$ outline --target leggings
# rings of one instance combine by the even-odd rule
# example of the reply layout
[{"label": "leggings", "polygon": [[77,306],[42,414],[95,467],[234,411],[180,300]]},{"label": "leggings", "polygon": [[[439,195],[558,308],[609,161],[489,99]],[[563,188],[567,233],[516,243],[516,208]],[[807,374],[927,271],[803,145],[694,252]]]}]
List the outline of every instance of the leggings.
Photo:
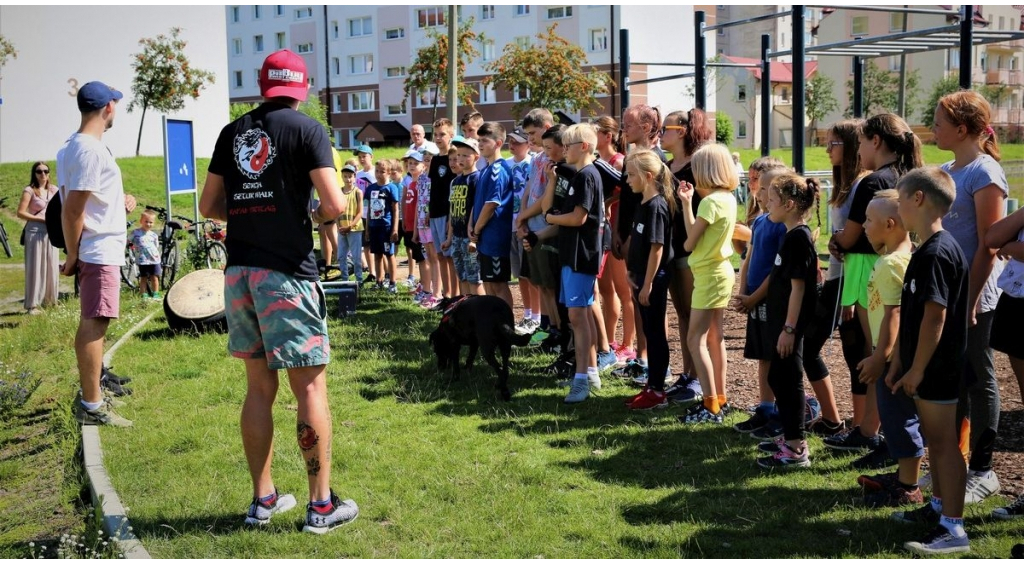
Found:
[{"label": "leggings", "polygon": [[859,382],[856,366],[863,359],[866,343],[866,339],[857,317],[845,322],[841,321],[838,299],[843,278],[825,281],[819,296],[815,316],[807,328],[804,340],[804,354],[803,367],[810,382],[819,381],[829,376],[829,372],[821,356],[821,350],[838,325],[842,347],[843,355],[850,373],[852,394],[864,396],[867,392],[867,385]]},{"label": "leggings", "polygon": [[776,398],[776,404],[784,432],[784,438],[788,441],[804,439],[804,415],[806,408],[806,400],[803,381],[803,336],[798,334],[795,341],[793,353],[785,358],[780,358],[777,352],[772,357],[768,375],[768,382]]},{"label": "leggings", "polygon": [[[648,385],[650,389],[661,392],[665,389],[666,374],[669,367],[670,348],[667,340],[666,327],[666,316],[668,289],[670,278],[669,273],[664,269],[659,268],[654,277],[648,306],[641,305],[639,299],[639,290],[633,291],[635,305],[640,314],[643,329],[647,339],[648,369]],[[643,287],[642,281],[638,286]]]}]

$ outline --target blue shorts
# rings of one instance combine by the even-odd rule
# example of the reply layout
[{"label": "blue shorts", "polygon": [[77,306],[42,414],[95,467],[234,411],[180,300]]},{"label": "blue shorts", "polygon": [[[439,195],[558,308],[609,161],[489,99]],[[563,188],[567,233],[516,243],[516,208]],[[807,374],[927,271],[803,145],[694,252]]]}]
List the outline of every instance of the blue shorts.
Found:
[{"label": "blue shorts", "polygon": [[448,216],[440,218],[429,218],[431,234],[434,242],[435,248],[439,255],[451,258],[453,254],[454,245],[443,251],[441,247],[443,243],[447,238]]},{"label": "blue shorts", "polygon": [[561,282],[560,297],[559,301],[564,304],[567,308],[582,307],[588,307],[592,305],[594,300],[594,290],[596,282],[596,275],[584,274],[575,272],[568,266],[563,266],[561,273]]},{"label": "blue shorts", "polygon": [[140,277],[145,276],[160,276],[162,273],[162,266],[159,264],[138,264],[138,272]]},{"label": "blue shorts", "polygon": [[461,281],[472,283],[477,283],[481,282],[480,269],[477,253],[469,253],[468,248],[469,238],[453,236],[453,242],[451,248],[453,252],[452,256],[456,270],[457,278]]},{"label": "blue shorts", "polygon": [[225,297],[226,317],[229,331],[228,348],[233,357],[247,359],[266,358],[269,368],[274,370],[301,367],[327,365],[330,360],[330,347],[326,324],[327,310],[325,294],[319,282],[299,279],[274,270],[251,267],[233,266],[225,270]]},{"label": "blue shorts", "polygon": [[375,255],[393,256],[395,253],[395,243],[391,241],[391,236],[392,230],[391,226],[371,226],[369,229],[369,238],[370,252]]}]

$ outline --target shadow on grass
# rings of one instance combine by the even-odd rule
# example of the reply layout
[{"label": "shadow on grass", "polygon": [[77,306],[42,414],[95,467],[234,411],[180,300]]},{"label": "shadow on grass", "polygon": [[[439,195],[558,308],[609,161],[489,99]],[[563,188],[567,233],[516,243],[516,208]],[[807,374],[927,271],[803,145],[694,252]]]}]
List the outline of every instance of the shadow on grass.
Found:
[{"label": "shadow on grass", "polygon": [[242,517],[237,511],[228,513],[204,515],[192,515],[185,517],[166,517],[142,518],[135,516],[130,516],[133,533],[141,539],[144,545],[147,538],[163,538],[172,536],[195,535],[221,535],[254,529],[244,525]]}]

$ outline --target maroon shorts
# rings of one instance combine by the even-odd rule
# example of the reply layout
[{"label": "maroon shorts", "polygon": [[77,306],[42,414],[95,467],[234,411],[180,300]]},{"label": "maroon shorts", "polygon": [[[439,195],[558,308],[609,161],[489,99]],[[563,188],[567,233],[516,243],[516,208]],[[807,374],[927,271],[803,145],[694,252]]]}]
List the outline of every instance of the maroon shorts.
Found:
[{"label": "maroon shorts", "polygon": [[79,261],[78,266],[80,290],[81,314],[83,319],[100,318],[119,318],[120,276],[120,268],[116,266],[93,264]]}]

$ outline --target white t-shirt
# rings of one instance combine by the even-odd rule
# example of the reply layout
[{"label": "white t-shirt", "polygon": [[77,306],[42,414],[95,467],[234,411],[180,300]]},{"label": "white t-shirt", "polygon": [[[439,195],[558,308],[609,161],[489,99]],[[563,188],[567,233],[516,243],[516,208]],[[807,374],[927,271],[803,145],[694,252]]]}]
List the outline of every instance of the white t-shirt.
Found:
[{"label": "white t-shirt", "polygon": [[[372,184],[376,182],[375,172],[373,170],[369,171],[358,170],[355,175],[355,182],[356,186],[365,196],[366,192],[366,189]],[[368,217],[368,200],[364,198],[363,203],[362,218],[367,219]]]},{"label": "white t-shirt", "polygon": [[437,155],[440,151],[436,144],[430,141],[425,140],[423,144],[418,147],[414,144],[409,145],[409,150],[414,150],[424,152],[428,151],[432,148],[432,154]]},{"label": "white t-shirt", "polygon": [[84,191],[90,193],[84,209],[84,226],[77,259],[92,264],[118,266],[123,266],[127,239],[125,201],[121,172],[111,152],[100,140],[85,134],[77,133],[68,139],[57,155],[57,171],[62,202],[66,200],[67,191]]},{"label": "white t-shirt", "polygon": [[[1015,298],[1024,299],[1024,263],[1015,259],[1009,259],[998,280],[998,286],[1006,293]],[[1024,228],[1018,234],[1018,241],[1024,242]]]}]

